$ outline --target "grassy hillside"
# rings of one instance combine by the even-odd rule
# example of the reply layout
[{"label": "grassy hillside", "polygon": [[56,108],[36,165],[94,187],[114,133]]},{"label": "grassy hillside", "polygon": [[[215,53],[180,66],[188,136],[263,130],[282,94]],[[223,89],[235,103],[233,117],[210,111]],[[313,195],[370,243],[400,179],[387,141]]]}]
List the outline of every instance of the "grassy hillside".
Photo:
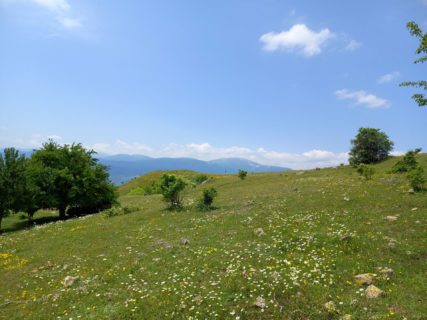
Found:
[{"label": "grassy hillside", "polygon": [[[396,158],[376,166],[377,173],[372,181],[365,181],[350,167],[316,170],[253,174],[243,181],[234,176],[216,176],[206,184],[186,191],[186,209],[179,212],[167,212],[160,196],[129,196],[129,190],[160,177],[160,171],[132,181],[120,189],[122,206],[139,206],[139,211],[126,215],[107,218],[102,214],[39,226],[28,230],[5,233],[0,240],[0,319],[298,319],[349,319],[347,315],[355,319],[427,319],[427,193],[409,194],[404,175],[386,174]],[[192,205],[206,186],[214,186],[218,191],[217,210],[205,213],[198,212]],[[377,299],[367,299],[364,291],[366,287],[355,284],[354,276],[363,273],[377,273],[374,284],[385,293]],[[71,286],[65,287],[63,281],[66,276],[78,277]],[[418,159],[427,172],[427,155],[418,155]],[[381,269],[393,268],[393,275],[380,277]],[[6,219],[5,225],[16,223],[17,216]],[[181,172],[187,176],[195,173]],[[324,305],[330,301],[329,310]]]}]

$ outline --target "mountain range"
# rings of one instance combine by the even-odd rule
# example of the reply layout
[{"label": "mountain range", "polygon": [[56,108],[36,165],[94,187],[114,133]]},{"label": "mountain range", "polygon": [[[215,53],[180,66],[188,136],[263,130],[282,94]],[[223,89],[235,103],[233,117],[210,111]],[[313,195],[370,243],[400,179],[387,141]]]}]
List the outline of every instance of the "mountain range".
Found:
[{"label": "mountain range", "polygon": [[[113,155],[97,154],[96,157],[101,163],[107,166],[110,176],[110,180],[115,184],[119,185],[139,176],[153,171],[162,170],[191,170],[205,173],[220,174],[236,174],[239,169],[254,173],[257,172],[273,172],[291,170],[288,168],[276,166],[263,165],[246,159],[238,158],[223,158],[209,161],[205,161],[192,158],[153,158],[148,156],[123,154]],[[19,149],[20,154],[24,154],[28,157],[32,154],[33,150],[29,149]],[[2,154],[4,149],[0,149]]]},{"label": "mountain range", "polygon": [[223,158],[209,161],[205,161],[192,158],[154,158],[138,155],[116,155],[112,156],[98,155],[99,161],[107,166],[110,173],[110,180],[116,184],[121,184],[135,177],[157,170],[190,170],[207,173],[220,173],[233,174],[237,173],[239,169],[245,170],[249,172],[268,172],[289,170],[289,168],[274,166],[262,165],[246,159],[236,158]]}]

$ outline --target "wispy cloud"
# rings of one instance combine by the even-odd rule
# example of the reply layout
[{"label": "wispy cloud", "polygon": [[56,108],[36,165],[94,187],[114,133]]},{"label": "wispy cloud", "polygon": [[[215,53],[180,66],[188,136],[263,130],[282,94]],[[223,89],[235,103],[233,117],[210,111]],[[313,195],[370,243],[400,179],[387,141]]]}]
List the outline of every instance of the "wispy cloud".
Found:
[{"label": "wispy cloud", "polygon": [[60,24],[66,28],[70,29],[82,27],[82,25],[80,19],[75,18],[59,17],[58,16],[57,20]]},{"label": "wispy cloud", "polygon": [[35,3],[41,6],[46,8],[46,9],[60,13],[67,12],[71,9],[71,7],[67,1],[68,0],[31,0]]},{"label": "wispy cloud", "polygon": [[386,108],[390,106],[390,103],[385,99],[379,97],[373,94],[368,93],[362,90],[356,91],[351,91],[347,89],[342,89],[335,92],[336,97],[341,100],[352,100],[358,105],[362,105],[369,108]]},{"label": "wispy cloud", "polygon": [[57,21],[58,25],[66,29],[74,29],[82,27],[82,23],[80,18],[75,17],[72,12],[72,8],[68,0],[26,0],[22,1],[18,0],[0,0],[3,3],[9,5],[20,2],[25,3],[31,3],[40,7],[49,12],[52,19]]},{"label": "wispy cloud", "polygon": [[385,74],[378,79],[378,83],[381,84],[385,83],[390,82],[397,79],[400,75],[400,73],[398,72],[393,72],[391,73]]},{"label": "wispy cloud", "polygon": [[350,41],[345,48],[345,50],[349,51],[353,51],[359,49],[363,44],[361,42],[354,40],[350,40]]},{"label": "wispy cloud", "polygon": [[317,32],[310,29],[304,24],[294,24],[289,30],[276,33],[277,32],[271,32],[264,34],[260,37],[260,40],[263,44],[263,49],[267,51],[285,50],[286,51],[301,53],[306,57],[310,57],[321,53],[328,40],[332,39],[335,35],[327,28],[323,29]]}]

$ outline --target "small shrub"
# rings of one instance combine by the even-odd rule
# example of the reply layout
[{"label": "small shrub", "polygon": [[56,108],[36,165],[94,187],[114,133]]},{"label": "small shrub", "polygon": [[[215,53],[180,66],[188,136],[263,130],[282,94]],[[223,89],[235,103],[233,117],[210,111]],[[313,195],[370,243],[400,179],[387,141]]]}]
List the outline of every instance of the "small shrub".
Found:
[{"label": "small shrub", "polygon": [[161,188],[158,182],[153,181],[152,183],[145,187],[144,188],[144,195],[150,195],[157,194],[161,194],[162,192]]},{"label": "small shrub", "polygon": [[138,207],[129,207],[127,206],[123,207],[119,206],[115,206],[111,208],[103,211],[104,215],[108,218],[109,218],[122,215],[126,215],[137,211],[141,209]]},{"label": "small shrub", "polygon": [[143,187],[139,186],[140,187],[136,187],[131,190],[128,194],[131,195],[144,195],[145,193],[145,189]]},{"label": "small shrub", "polygon": [[244,180],[246,177],[248,173],[247,171],[239,169],[238,173],[238,177],[242,180]]},{"label": "small shrub", "polygon": [[161,176],[160,188],[164,199],[168,204],[170,208],[182,208],[182,192],[185,188],[187,184],[182,178],[175,175],[165,174]]},{"label": "small shrub", "polygon": [[412,189],[416,192],[418,192],[424,190],[424,184],[426,180],[424,176],[424,171],[422,167],[418,166],[413,170],[411,171],[407,174],[407,178]]},{"label": "small shrub", "polygon": [[399,173],[408,172],[415,169],[417,167],[418,163],[415,157],[415,155],[419,153],[422,149],[418,148],[417,149],[408,151],[404,156],[403,159],[399,160],[393,167],[391,171],[394,173]]},{"label": "small shrub", "polygon": [[103,211],[103,214],[108,218],[109,218],[123,214],[122,213],[122,208],[118,206],[115,206],[111,208]]},{"label": "small shrub", "polygon": [[208,180],[209,179],[207,175],[205,174],[200,174],[195,177],[194,182],[198,185],[199,185]]},{"label": "small shrub", "polygon": [[371,180],[373,175],[374,175],[375,171],[375,169],[371,166],[364,164],[360,164],[357,168],[357,172],[367,180]]},{"label": "small shrub", "polygon": [[204,189],[202,194],[202,198],[199,201],[197,205],[197,208],[202,211],[207,211],[212,210],[213,207],[212,206],[214,200],[217,195],[217,191],[216,189],[212,187],[213,188]]}]

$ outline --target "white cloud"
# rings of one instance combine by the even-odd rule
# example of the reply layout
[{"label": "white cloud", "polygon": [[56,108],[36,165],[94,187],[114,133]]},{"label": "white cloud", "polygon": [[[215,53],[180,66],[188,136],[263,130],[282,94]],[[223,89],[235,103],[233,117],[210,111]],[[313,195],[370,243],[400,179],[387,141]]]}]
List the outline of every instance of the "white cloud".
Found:
[{"label": "white cloud", "polygon": [[327,41],[334,37],[334,34],[327,28],[321,30],[317,32],[310,29],[304,24],[296,24],[287,31],[283,31],[278,33],[272,32],[264,34],[260,37],[260,40],[263,44],[263,50],[270,51],[283,50],[300,52],[307,57],[310,57],[314,55],[320,54]]},{"label": "white cloud", "polygon": [[362,43],[358,41],[354,40],[351,40],[347,45],[345,48],[345,50],[349,51],[353,51],[361,47],[362,45]]},{"label": "white cloud", "polygon": [[58,20],[58,22],[66,28],[70,29],[77,28],[81,27],[82,25],[79,19],[74,18],[60,17],[56,19]]},{"label": "white cloud", "polygon": [[132,154],[130,155],[139,154],[144,154],[148,155],[153,153],[153,149],[146,145],[138,143],[128,143],[121,140],[117,140],[114,144],[102,143],[96,143],[88,147],[100,153],[109,154]]},{"label": "white cloud", "polygon": [[[57,21],[57,26],[60,26],[66,29],[73,29],[77,28],[82,27],[81,19],[72,16],[72,8],[70,4],[67,0],[24,0],[23,3],[32,3],[48,11],[53,19]],[[19,0],[0,0],[2,4],[8,4],[19,3]]]},{"label": "white cloud", "polygon": [[59,12],[65,12],[70,11],[71,7],[67,1],[68,0],[31,0],[35,3],[52,11]]},{"label": "white cloud", "polygon": [[236,146],[226,147],[215,147],[208,143],[204,143],[177,144],[172,143],[159,148],[152,148],[144,144],[134,143],[127,143],[121,140],[117,140],[114,144],[100,143],[88,146],[100,153],[109,154],[141,154],[153,157],[189,157],[204,160],[212,160],[222,158],[245,158],[262,164],[289,167],[295,169],[308,169],[318,167],[324,167],[335,166],[341,163],[347,163],[348,159],[348,152],[336,153],[324,150],[319,150],[315,149],[299,154],[268,150],[262,148],[254,149]]},{"label": "white cloud", "polygon": [[347,89],[342,89],[335,92],[336,97],[341,100],[354,100],[357,105],[363,105],[369,108],[386,108],[390,106],[390,103],[384,99],[368,93],[362,90],[356,91],[351,91]]},{"label": "white cloud", "polygon": [[389,73],[382,76],[378,79],[378,83],[381,84],[385,83],[390,82],[398,78],[400,74],[398,73],[400,72],[391,72],[393,73]]}]

